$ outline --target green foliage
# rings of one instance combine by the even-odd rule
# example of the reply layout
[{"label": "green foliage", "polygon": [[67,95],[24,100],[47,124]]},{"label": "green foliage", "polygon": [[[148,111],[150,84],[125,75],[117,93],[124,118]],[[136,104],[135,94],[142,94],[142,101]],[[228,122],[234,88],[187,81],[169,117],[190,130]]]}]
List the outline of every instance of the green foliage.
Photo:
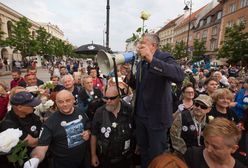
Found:
[{"label": "green foliage", "polygon": [[173,54],[176,59],[181,59],[186,57],[186,49],[185,51],[186,45],[184,41],[179,41],[181,42],[176,42],[175,46],[173,50]]},{"label": "green foliage", "polygon": [[206,41],[202,40],[200,41],[199,39],[195,39],[194,42],[194,48],[193,53],[192,62],[196,62],[202,60],[203,58],[203,56],[206,52],[206,45],[205,47]]},{"label": "green foliage", "polygon": [[28,18],[22,17],[19,21],[12,25],[12,32],[11,36],[6,39],[6,43],[10,46],[13,47],[21,52],[22,56],[26,57],[29,53],[30,54],[33,49],[32,48],[32,39],[33,41],[31,34],[29,30],[30,29],[32,25],[31,24],[27,19]]},{"label": "green foliage", "polygon": [[9,162],[13,163],[15,166],[16,161],[20,166],[23,166],[25,160],[28,159],[27,150],[27,142],[25,141],[19,141],[17,145],[11,150],[11,154],[7,156]]},{"label": "green foliage", "polygon": [[170,43],[166,43],[166,45],[162,46],[161,49],[162,51],[172,53],[173,51],[173,47]]},{"label": "green foliage", "polygon": [[231,27],[227,27],[225,30],[225,37],[223,42],[222,40],[222,45],[218,52],[217,56],[220,58],[226,58],[228,59],[230,63],[236,63],[241,62],[243,65],[248,64],[248,32],[243,32],[244,28],[245,30],[246,24],[243,22],[239,23],[241,24],[236,24]]},{"label": "green foliage", "polygon": [[[23,57],[25,57],[29,55],[33,55],[37,54],[45,56],[46,59],[52,59],[52,57],[57,56],[61,57],[62,56],[66,55],[67,56],[75,56],[74,49],[74,48],[71,44],[67,44],[63,41],[52,36],[51,34],[47,33],[45,29],[41,27],[34,33],[37,35],[33,36],[31,35],[30,31],[29,31],[32,25],[27,19],[27,18],[23,17],[17,22],[13,25],[12,30],[13,30],[11,36],[6,39],[6,44],[20,51]],[[0,32],[0,37],[1,35],[1,30]],[[1,40],[0,43],[1,45]]]},{"label": "green foliage", "polygon": [[38,54],[43,55],[48,55],[50,50],[49,41],[51,39],[51,35],[48,33],[46,31],[43,27],[40,27],[36,32],[37,36],[36,37],[37,46],[36,46],[37,48],[36,49]]}]

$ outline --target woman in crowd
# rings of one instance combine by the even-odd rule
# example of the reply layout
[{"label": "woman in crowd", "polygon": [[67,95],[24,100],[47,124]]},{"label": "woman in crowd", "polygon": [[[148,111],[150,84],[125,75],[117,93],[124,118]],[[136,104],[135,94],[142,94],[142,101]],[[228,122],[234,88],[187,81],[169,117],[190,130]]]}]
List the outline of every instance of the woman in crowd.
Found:
[{"label": "woman in crowd", "polygon": [[224,118],[216,118],[209,123],[205,128],[203,132],[205,148],[196,148],[198,147],[188,149],[185,155],[185,160],[189,167],[192,168],[244,168],[246,167],[231,155],[239,148],[238,144],[241,137],[241,130],[231,121]]},{"label": "woman in crowd", "polygon": [[239,81],[234,77],[229,77],[228,80],[229,85],[230,83],[229,88],[229,90],[234,94],[232,95],[236,96],[236,93],[239,91],[238,88]]},{"label": "woman in crowd", "polygon": [[217,89],[212,95],[213,100],[214,104],[214,105],[211,110],[207,115],[210,117],[211,116],[215,118],[216,117],[222,117],[227,119],[231,121],[233,121],[237,124],[239,121],[238,117],[237,116],[233,110],[229,108],[229,106],[233,99],[233,95],[231,91],[225,88],[219,88],[221,89]]},{"label": "woman in crowd", "polygon": [[205,88],[205,92],[202,94],[206,94],[210,96],[211,96],[218,87],[218,81],[215,79],[217,78],[211,77],[207,79],[204,83]]},{"label": "woman in crowd", "polygon": [[190,83],[186,84],[182,89],[182,100],[179,102],[178,109],[174,114],[174,118],[179,112],[182,112],[184,110],[190,110],[193,106],[194,102],[193,100],[195,96],[195,91],[193,85]]}]

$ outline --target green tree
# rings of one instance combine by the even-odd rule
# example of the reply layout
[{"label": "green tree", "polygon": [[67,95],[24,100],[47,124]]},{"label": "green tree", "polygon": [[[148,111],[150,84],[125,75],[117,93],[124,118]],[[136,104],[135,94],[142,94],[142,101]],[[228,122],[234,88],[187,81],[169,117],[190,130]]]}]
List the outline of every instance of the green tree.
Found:
[{"label": "green tree", "polygon": [[184,41],[179,41],[181,42],[176,42],[175,46],[173,50],[173,54],[176,59],[181,59],[186,57],[186,49],[185,51],[186,45]]},{"label": "green tree", "polygon": [[69,57],[75,57],[78,55],[74,52],[75,48],[73,45],[69,44],[64,44],[64,55],[65,55]]},{"label": "green tree", "polygon": [[32,40],[33,40],[31,34],[29,30],[30,29],[32,25],[31,24],[27,19],[28,18],[23,17],[21,19],[14,24],[13,23],[12,35],[6,39],[6,43],[10,46],[15,48],[15,49],[20,51],[23,57],[25,57],[32,52],[33,49],[32,48],[33,43]]},{"label": "green tree", "polygon": [[194,45],[193,53],[192,62],[196,62],[202,60],[203,58],[203,56],[206,52],[206,45],[205,47],[206,41],[204,40],[195,39],[194,42],[193,46]]},{"label": "green tree", "polygon": [[240,22],[240,24],[235,24],[231,27],[227,27],[225,30],[224,41],[222,41],[222,45],[220,49],[218,51],[218,55],[217,53],[218,58],[227,58],[230,63],[236,63],[240,62],[244,65],[248,63],[248,32],[243,32],[244,28],[245,30],[246,25],[244,22]]},{"label": "green tree", "polygon": [[165,43],[167,44],[163,46],[162,45],[161,50],[167,52],[172,53],[173,49],[173,48],[172,44],[168,43]]},{"label": "green tree", "polygon": [[47,33],[45,29],[42,27],[41,27],[37,30],[36,31],[36,35],[37,33],[36,37],[37,47],[36,45],[37,49],[37,53],[41,55],[47,55],[51,54],[49,52],[50,49],[48,48],[50,47],[49,42],[51,38],[51,34]]}]

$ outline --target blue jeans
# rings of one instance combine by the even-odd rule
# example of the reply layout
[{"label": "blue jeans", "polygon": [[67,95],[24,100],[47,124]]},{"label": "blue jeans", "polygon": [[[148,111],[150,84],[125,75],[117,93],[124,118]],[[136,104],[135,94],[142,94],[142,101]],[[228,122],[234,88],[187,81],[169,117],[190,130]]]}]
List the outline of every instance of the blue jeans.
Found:
[{"label": "blue jeans", "polygon": [[167,142],[167,134],[168,128],[155,130],[155,129],[150,128],[148,125],[148,119],[136,117],[136,135],[137,145],[139,146],[141,155],[141,167],[143,168],[147,168],[150,162],[157,156],[165,152],[168,147]]}]

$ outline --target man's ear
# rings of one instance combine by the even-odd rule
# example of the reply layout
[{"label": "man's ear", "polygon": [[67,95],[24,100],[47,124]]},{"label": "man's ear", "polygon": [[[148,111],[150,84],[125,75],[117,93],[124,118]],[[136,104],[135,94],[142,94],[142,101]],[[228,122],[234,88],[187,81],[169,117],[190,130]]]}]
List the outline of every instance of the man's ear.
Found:
[{"label": "man's ear", "polygon": [[238,145],[234,145],[230,148],[232,148],[231,151],[232,154],[236,152],[235,151],[240,147]]}]

